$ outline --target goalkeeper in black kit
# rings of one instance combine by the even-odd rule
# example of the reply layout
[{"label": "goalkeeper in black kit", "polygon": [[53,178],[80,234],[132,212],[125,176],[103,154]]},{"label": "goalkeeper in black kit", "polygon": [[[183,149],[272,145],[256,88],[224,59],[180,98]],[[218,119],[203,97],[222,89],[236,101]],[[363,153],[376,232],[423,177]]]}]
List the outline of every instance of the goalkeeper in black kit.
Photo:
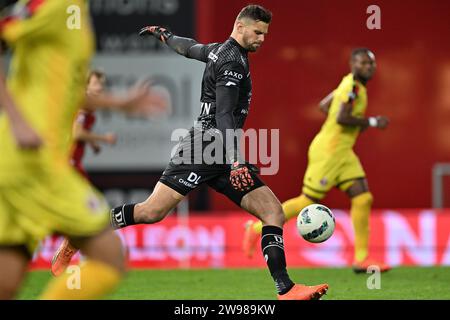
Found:
[{"label": "goalkeeper in black kit", "polygon": [[[248,114],[252,90],[248,53],[257,51],[264,41],[272,16],[271,12],[258,5],[250,5],[243,8],[237,16],[231,36],[224,43],[199,44],[195,40],[176,36],[166,29],[158,26],[144,27],[139,34],[143,36],[154,36],[181,55],[204,62],[206,65],[202,81],[201,104],[201,112],[195,124],[181,141],[176,151],[148,199],[141,203],[124,205],[111,210],[111,222],[115,229],[137,224],[151,224],[161,221],[192,190],[205,183],[263,222],[261,242],[262,252],[275,283],[279,300],[305,300],[318,299],[328,291],[328,284],[312,286],[294,284],[287,273],[283,239],[284,215],[279,201],[269,188],[259,179],[257,167],[245,163],[239,151],[239,140],[234,133],[242,128]],[[208,153],[213,145],[214,152]]]}]

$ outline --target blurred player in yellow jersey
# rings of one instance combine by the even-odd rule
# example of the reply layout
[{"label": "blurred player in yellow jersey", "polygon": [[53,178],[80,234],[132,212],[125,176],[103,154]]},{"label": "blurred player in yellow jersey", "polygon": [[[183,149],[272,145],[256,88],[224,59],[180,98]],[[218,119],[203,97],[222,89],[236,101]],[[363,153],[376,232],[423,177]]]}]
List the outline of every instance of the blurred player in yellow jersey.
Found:
[{"label": "blurred player in yellow jersey", "polygon": [[[66,284],[67,276],[54,279],[44,291],[42,299],[85,299],[98,298],[112,291],[118,283],[124,270],[124,255],[120,240],[109,227],[108,208],[103,198],[69,163],[73,120],[79,107],[90,108],[108,106],[119,108],[129,108],[131,102],[138,104],[144,100],[144,90],[139,91],[132,97],[117,99],[104,95],[85,97],[85,81],[94,47],[86,0],[57,0],[5,1],[1,0],[0,36],[13,51],[7,84],[0,70],[0,106],[3,110],[0,118],[0,299],[14,298],[26,273],[27,265],[39,241],[48,235],[55,233],[67,236],[81,249],[87,260],[80,270],[81,289],[69,290]],[[71,30],[67,23],[69,5],[79,9],[80,26]]]},{"label": "blurred player in yellow jersey", "polygon": [[[302,194],[283,203],[283,210],[285,214],[286,220],[296,217],[303,208],[311,204],[320,202],[332,187],[337,187],[348,195],[351,201],[351,216],[355,233],[355,247],[353,268],[354,272],[366,272],[368,265],[378,265],[381,271],[388,271],[389,267],[370,259],[368,251],[369,229],[369,216],[373,199],[368,187],[365,173],[357,156],[353,151],[353,147],[360,132],[369,127],[384,129],[388,126],[388,118],[381,116],[365,118],[367,103],[366,83],[372,78],[376,68],[375,55],[367,48],[358,48],[352,52],[350,62],[351,73],[345,76],[337,88],[320,102],[320,109],[327,114],[327,118],[323,126],[310,145],[308,155],[308,166],[304,177]],[[261,222],[250,222],[246,226],[243,248],[248,257],[252,256],[261,231]]]}]

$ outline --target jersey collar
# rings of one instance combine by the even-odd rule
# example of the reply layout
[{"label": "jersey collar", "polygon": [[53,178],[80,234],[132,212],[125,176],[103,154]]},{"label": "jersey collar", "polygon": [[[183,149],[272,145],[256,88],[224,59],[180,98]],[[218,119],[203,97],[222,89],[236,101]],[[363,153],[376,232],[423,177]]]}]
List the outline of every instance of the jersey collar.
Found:
[{"label": "jersey collar", "polygon": [[247,54],[248,52],[248,50],[247,50],[240,45],[234,38],[230,37],[229,36],[228,41],[229,41],[236,46],[237,46],[242,53]]}]

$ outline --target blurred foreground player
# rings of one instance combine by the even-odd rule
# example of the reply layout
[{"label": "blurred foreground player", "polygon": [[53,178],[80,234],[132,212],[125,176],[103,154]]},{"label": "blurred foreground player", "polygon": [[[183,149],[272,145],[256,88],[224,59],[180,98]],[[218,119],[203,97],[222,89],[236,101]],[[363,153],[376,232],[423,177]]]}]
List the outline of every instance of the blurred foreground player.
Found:
[{"label": "blurred foreground player", "polygon": [[[351,73],[345,76],[337,88],[320,102],[320,109],[327,114],[327,118],[323,126],[310,145],[308,156],[308,166],[304,177],[302,194],[283,203],[283,210],[287,220],[296,217],[303,208],[311,204],[320,202],[332,187],[337,187],[348,195],[351,201],[351,216],[355,234],[355,245],[353,269],[356,273],[365,272],[370,265],[377,265],[381,272],[390,270],[389,266],[371,259],[368,252],[369,232],[369,217],[373,198],[368,186],[366,176],[358,157],[353,151],[353,147],[360,132],[370,127],[385,129],[388,125],[388,120],[385,116],[369,117],[364,117],[367,106],[367,95],[366,86],[368,81],[373,77],[376,68],[375,55],[367,48],[358,48],[352,52],[350,60]],[[245,253],[248,257],[252,257],[261,233],[262,223],[249,221],[246,226],[243,247]]]},{"label": "blurred foreground player", "polygon": [[[251,84],[248,53],[257,51],[264,41],[272,16],[271,12],[258,5],[249,5],[241,10],[235,21],[231,36],[224,43],[199,44],[195,40],[176,36],[166,29],[156,26],[146,27],[141,30],[141,35],[150,35],[154,36],[182,55],[206,63],[202,84],[201,101],[202,109],[198,121],[180,143],[179,147],[147,201],[136,204],[126,204],[111,210],[111,222],[117,229],[136,224],[151,224],[161,221],[192,190],[202,183],[206,183],[218,192],[222,193],[239,206],[263,221],[261,248],[278,292],[278,299],[301,300],[319,299],[327,291],[328,285],[307,286],[293,283],[287,273],[283,239],[283,231],[284,217],[280,203],[274,194],[258,177],[256,168],[245,163],[239,153],[238,144],[232,135],[238,130],[242,128],[248,113],[251,94]],[[211,146],[216,142],[215,155],[221,154],[213,159],[206,159]]]},{"label": "blurred foreground player", "polygon": [[[7,85],[1,69],[0,90],[0,104],[4,112],[0,116],[0,239],[0,299],[14,298],[25,276],[28,264],[37,245],[44,237],[55,233],[67,236],[81,249],[87,260],[80,270],[81,286],[79,290],[70,290],[67,286],[67,277],[61,277],[50,282],[40,298],[47,299],[90,299],[99,298],[113,291],[119,282],[125,269],[123,249],[120,240],[110,227],[108,221],[108,208],[102,196],[80,175],[69,164],[73,120],[80,106],[90,109],[107,105],[105,97],[85,97],[85,79],[93,52],[94,46],[87,2],[83,0],[49,0],[45,1],[20,1],[13,5],[2,2],[0,28],[0,36],[13,50]],[[75,4],[80,10],[80,29],[67,28],[67,7]],[[138,103],[145,97],[143,90],[135,96],[134,102]]]}]

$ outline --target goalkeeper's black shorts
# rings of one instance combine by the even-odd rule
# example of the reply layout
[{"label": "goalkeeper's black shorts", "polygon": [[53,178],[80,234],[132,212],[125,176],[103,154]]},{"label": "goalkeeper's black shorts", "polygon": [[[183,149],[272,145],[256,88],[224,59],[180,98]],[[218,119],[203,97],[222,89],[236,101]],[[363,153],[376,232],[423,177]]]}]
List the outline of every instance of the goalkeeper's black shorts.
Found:
[{"label": "goalkeeper's black shorts", "polygon": [[258,175],[258,169],[255,165],[247,164],[249,172],[255,184],[245,191],[239,191],[233,188],[230,181],[230,165],[224,165],[188,164],[176,164],[171,161],[163,173],[159,181],[174,190],[183,195],[186,195],[200,185],[205,183],[218,192],[226,196],[237,205],[240,206],[242,198],[248,193],[260,187],[265,185]]}]

